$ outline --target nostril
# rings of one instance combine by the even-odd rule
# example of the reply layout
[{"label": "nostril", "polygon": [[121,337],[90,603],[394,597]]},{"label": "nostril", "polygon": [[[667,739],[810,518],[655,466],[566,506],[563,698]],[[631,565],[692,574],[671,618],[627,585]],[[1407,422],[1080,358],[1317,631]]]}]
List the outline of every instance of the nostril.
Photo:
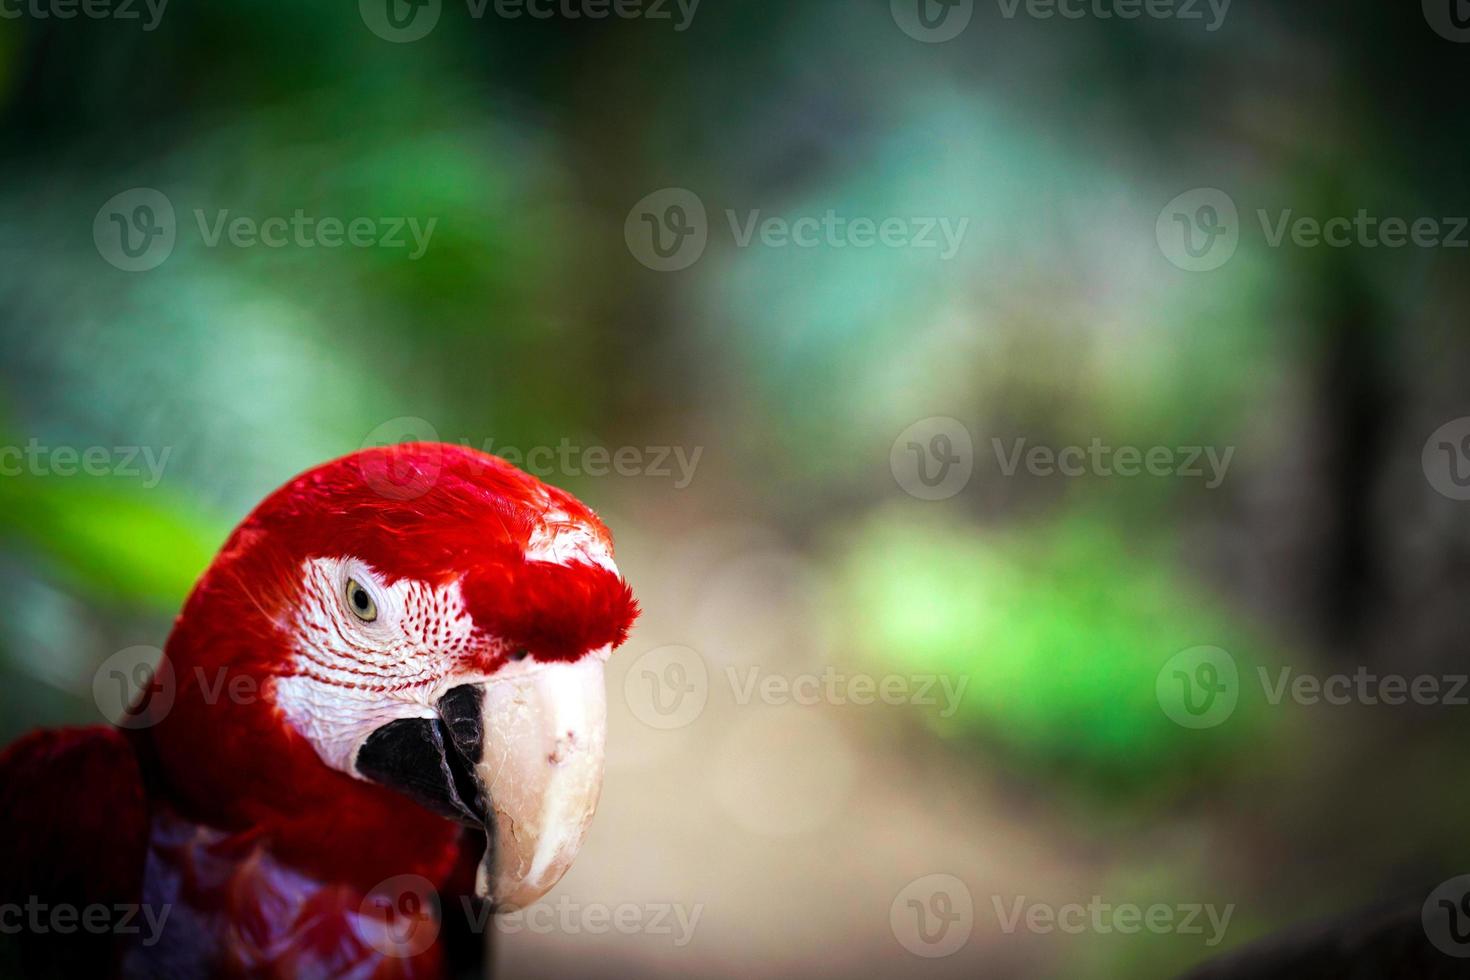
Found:
[{"label": "nostril", "polygon": [[516,662],[524,661],[529,655],[529,651],[525,649],[518,649],[510,654],[510,660]]}]

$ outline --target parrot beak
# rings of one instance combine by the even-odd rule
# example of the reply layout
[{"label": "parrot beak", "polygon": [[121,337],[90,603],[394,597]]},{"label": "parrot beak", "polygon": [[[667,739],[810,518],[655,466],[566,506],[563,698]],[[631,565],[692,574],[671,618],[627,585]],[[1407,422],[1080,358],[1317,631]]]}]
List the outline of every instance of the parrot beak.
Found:
[{"label": "parrot beak", "polygon": [[400,790],[436,812],[485,829],[488,848],[476,874],[476,892],[499,912],[523,908],[550,890],[569,868],[586,835],[600,795],[606,741],[606,699],[602,659],[590,655],[576,662],[526,663],[526,669],[450,689],[437,703],[437,719],[399,719],[373,732],[359,748],[356,765],[362,775]]}]

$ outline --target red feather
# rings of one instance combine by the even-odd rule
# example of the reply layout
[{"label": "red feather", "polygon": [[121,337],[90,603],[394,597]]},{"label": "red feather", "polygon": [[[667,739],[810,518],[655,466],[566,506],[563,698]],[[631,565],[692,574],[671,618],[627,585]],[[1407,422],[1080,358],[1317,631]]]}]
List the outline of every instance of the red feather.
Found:
[{"label": "red feather", "polygon": [[[194,589],[166,645],[165,662],[177,685],[169,706],[155,689],[135,710],[158,716],[153,726],[125,734],[100,728],[41,733],[13,745],[0,759],[0,799],[4,800],[0,883],[7,901],[33,893],[72,903],[140,901],[143,894],[177,904],[192,939],[159,952],[130,951],[134,968],[187,974],[206,965],[211,972],[283,976],[364,971],[360,975],[415,976],[438,970],[437,948],[413,959],[387,961],[352,929],[363,895],[392,875],[418,874],[441,887],[465,881],[464,831],[399,794],[328,768],[269,700],[270,684],[291,672],[293,637],[288,630],[304,561],[317,557],[356,556],[388,579],[413,578],[436,584],[460,581],[476,629],[546,660],[570,659],[624,640],[638,609],[623,578],[592,560],[561,564],[527,558],[532,541],[558,526],[571,525],[611,553],[607,528],[581,502],[494,457],[462,447],[418,444],[365,451],[315,468],[270,495],[235,531]],[[117,960],[118,944],[112,940],[74,945],[98,973]],[[218,698],[206,688],[248,680],[257,697]]]}]

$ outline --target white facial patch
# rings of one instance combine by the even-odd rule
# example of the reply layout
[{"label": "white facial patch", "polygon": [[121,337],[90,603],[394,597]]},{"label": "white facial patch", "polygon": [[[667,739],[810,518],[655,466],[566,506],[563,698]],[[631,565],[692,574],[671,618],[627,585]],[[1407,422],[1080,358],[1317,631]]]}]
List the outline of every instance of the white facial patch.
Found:
[{"label": "white facial patch", "polygon": [[[359,746],[374,730],[398,718],[434,718],[436,701],[451,686],[484,678],[471,667],[486,641],[477,636],[457,582],[438,587],[407,578],[385,586],[380,575],[364,562],[348,558],[317,558],[304,563],[301,596],[291,624],[299,640],[291,674],[274,680],[274,700],[297,731],[311,741],[324,761],[340,771],[355,775],[354,759]],[[350,581],[367,590],[376,607],[376,619],[365,623],[351,610],[346,592]]]},{"label": "white facial patch", "polygon": [[[299,639],[289,674],[273,679],[273,699],[295,730],[313,744],[324,763],[356,777],[355,758],[360,745],[378,728],[400,718],[435,718],[437,701],[452,687],[488,678],[478,667],[490,641],[477,631],[457,581],[441,586],[404,578],[387,586],[377,571],[358,558],[312,558],[303,564],[299,603],[291,613],[290,628]],[[567,564],[574,561],[590,562],[618,574],[609,548],[590,526],[552,509],[532,536],[525,553],[528,559]],[[367,591],[377,611],[369,623],[353,612],[347,591],[351,581]],[[512,675],[535,667],[531,662],[505,665],[498,675]],[[591,655],[604,662],[611,651],[607,646]]]},{"label": "white facial patch", "polygon": [[554,510],[547,513],[532,534],[526,550],[526,559],[545,561],[565,565],[576,560],[603,567],[617,575],[617,571],[609,546],[589,524],[571,519],[564,511]]}]

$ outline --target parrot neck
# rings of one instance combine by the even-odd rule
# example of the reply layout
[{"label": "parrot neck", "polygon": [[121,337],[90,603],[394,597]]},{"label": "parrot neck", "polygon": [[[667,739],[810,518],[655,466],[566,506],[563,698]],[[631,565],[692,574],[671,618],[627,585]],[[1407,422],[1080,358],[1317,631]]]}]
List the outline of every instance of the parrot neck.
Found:
[{"label": "parrot neck", "polygon": [[212,754],[218,747],[203,740],[181,736],[197,728],[189,723],[190,704],[184,701],[158,726],[135,734],[151,794],[191,823],[264,848],[282,865],[322,883],[346,885],[363,894],[391,876],[417,874],[438,885],[454,868],[465,829],[391,790],[329,769],[301,739],[286,737],[278,726],[240,734],[249,751],[231,752],[234,761],[227,765]]}]

